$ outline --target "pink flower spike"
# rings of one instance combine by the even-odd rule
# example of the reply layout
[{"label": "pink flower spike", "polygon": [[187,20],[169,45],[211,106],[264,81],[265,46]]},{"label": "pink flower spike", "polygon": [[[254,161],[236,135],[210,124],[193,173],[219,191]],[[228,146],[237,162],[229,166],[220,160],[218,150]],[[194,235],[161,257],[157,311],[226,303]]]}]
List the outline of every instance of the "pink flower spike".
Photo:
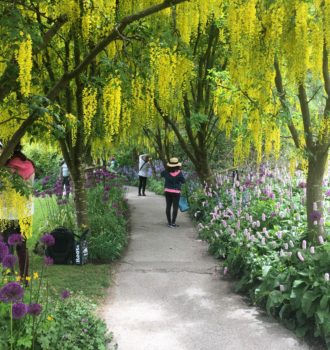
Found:
[{"label": "pink flower spike", "polygon": [[262,215],[262,221],[266,221],[266,216],[263,212]]},{"label": "pink flower spike", "polygon": [[324,243],[324,239],[323,236],[319,235],[321,236],[318,236],[318,240],[321,245],[325,244]]},{"label": "pink flower spike", "polygon": [[297,255],[297,256],[299,259],[299,260],[303,262],[305,260],[302,254],[300,253],[302,252],[298,252]]},{"label": "pink flower spike", "polygon": [[303,240],[302,243],[302,249],[306,250],[307,244],[306,240]]},{"label": "pink flower spike", "polygon": [[315,249],[314,246],[311,246],[310,249],[310,253],[313,254],[315,253]]}]

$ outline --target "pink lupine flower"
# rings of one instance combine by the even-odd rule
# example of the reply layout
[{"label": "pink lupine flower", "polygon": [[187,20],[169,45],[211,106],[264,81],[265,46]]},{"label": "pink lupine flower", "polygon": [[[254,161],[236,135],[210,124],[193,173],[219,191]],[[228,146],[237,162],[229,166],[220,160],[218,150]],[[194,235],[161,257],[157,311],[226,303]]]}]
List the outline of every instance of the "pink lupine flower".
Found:
[{"label": "pink lupine flower", "polygon": [[329,273],[325,273],[324,276],[325,281],[329,281],[330,280],[330,276]]},{"label": "pink lupine flower", "polygon": [[258,219],[256,222],[256,226],[259,227],[260,227],[260,221]]},{"label": "pink lupine flower", "polygon": [[222,220],[222,224],[224,227],[225,228],[228,226],[226,221],[224,220]]},{"label": "pink lupine flower", "polygon": [[240,220],[238,220],[236,226],[237,230],[241,229],[240,228]]},{"label": "pink lupine flower", "polygon": [[302,252],[298,252],[297,255],[297,256],[299,259],[299,260],[303,262],[305,260],[302,254],[300,253]]},{"label": "pink lupine flower", "polygon": [[313,254],[315,253],[315,249],[314,246],[311,246],[310,249],[310,253]]},{"label": "pink lupine flower", "polygon": [[266,216],[263,212],[262,215],[262,221],[266,221]]},{"label": "pink lupine flower", "polygon": [[324,243],[324,239],[323,236],[319,235],[321,236],[318,236],[318,240],[321,245],[325,244]]},{"label": "pink lupine flower", "polygon": [[306,250],[307,244],[306,240],[303,240],[302,243],[302,249]]}]

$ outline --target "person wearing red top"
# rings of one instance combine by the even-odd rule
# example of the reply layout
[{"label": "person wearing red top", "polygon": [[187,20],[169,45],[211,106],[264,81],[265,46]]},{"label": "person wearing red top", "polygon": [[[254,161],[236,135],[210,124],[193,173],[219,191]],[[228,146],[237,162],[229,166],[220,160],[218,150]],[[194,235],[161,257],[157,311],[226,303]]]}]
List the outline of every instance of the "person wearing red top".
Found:
[{"label": "person wearing red top", "polygon": [[[32,186],[33,182],[35,173],[35,167],[33,162],[25,156],[22,152],[22,147],[19,143],[16,147],[13,154],[6,163],[6,166],[23,178],[27,182],[29,182]],[[6,213],[6,217],[1,217],[2,220],[5,221],[5,229],[3,229],[1,233],[5,242],[8,242],[8,239],[11,234],[16,233],[21,234],[21,230],[18,219],[17,208],[6,208],[2,213]],[[26,237],[23,236],[22,244],[16,244],[16,250],[18,258],[19,268],[21,277],[25,277],[28,276],[29,261],[27,248],[26,243]],[[31,207],[26,208],[26,216],[32,216],[33,207],[31,202]],[[2,143],[0,146],[0,151],[2,148]],[[1,205],[5,205],[7,203],[1,203]]]},{"label": "person wearing red top", "polygon": [[[179,203],[181,190],[181,186],[185,181],[184,177],[181,171],[182,164],[178,162],[178,158],[174,157],[167,163],[167,170],[164,170],[160,175],[165,178],[165,187],[164,189],[166,201],[166,215],[168,223],[168,227],[172,228],[177,227],[176,220],[178,212]],[[172,210],[172,215],[170,214]]]}]

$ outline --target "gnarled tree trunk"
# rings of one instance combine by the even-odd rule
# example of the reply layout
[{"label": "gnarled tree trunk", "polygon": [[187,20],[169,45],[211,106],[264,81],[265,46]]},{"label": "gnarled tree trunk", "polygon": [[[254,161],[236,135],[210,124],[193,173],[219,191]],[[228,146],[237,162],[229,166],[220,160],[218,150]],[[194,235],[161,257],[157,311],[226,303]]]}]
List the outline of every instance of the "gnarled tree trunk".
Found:
[{"label": "gnarled tree trunk", "polygon": [[324,176],[326,163],[327,163],[328,153],[323,151],[316,151],[315,153],[310,155],[308,161],[307,189],[306,207],[307,207],[308,239],[315,240],[318,235],[324,235],[324,226],[321,219],[320,223],[319,215],[323,216],[323,191],[322,184]]}]

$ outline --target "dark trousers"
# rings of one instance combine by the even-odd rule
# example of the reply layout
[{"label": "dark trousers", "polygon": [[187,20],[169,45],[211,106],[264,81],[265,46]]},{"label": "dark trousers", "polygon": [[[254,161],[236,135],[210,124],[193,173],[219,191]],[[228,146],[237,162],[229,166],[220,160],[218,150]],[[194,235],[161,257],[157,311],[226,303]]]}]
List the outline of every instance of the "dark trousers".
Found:
[{"label": "dark trousers", "polygon": [[[168,222],[168,224],[175,224],[178,212],[179,201],[180,197],[180,193],[177,193],[165,192],[166,204],[166,215]],[[172,217],[171,214],[171,208],[172,210]]]},{"label": "dark trousers", "polygon": [[[29,264],[29,258],[28,251],[26,243],[26,239],[23,239],[23,241],[21,245],[16,245],[16,251],[18,258],[20,277],[25,278],[23,277],[28,276]],[[6,227],[1,233],[2,236],[5,243],[8,243],[8,239],[11,234],[16,233],[21,233],[20,231],[20,227],[18,223],[18,221],[10,221],[7,223],[6,221]],[[11,248],[11,253],[13,253],[13,251]]]},{"label": "dark trousers", "polygon": [[147,177],[139,176],[139,188],[138,192],[140,196],[141,194],[141,189],[142,191],[143,196],[145,194],[145,190],[147,181]]}]

